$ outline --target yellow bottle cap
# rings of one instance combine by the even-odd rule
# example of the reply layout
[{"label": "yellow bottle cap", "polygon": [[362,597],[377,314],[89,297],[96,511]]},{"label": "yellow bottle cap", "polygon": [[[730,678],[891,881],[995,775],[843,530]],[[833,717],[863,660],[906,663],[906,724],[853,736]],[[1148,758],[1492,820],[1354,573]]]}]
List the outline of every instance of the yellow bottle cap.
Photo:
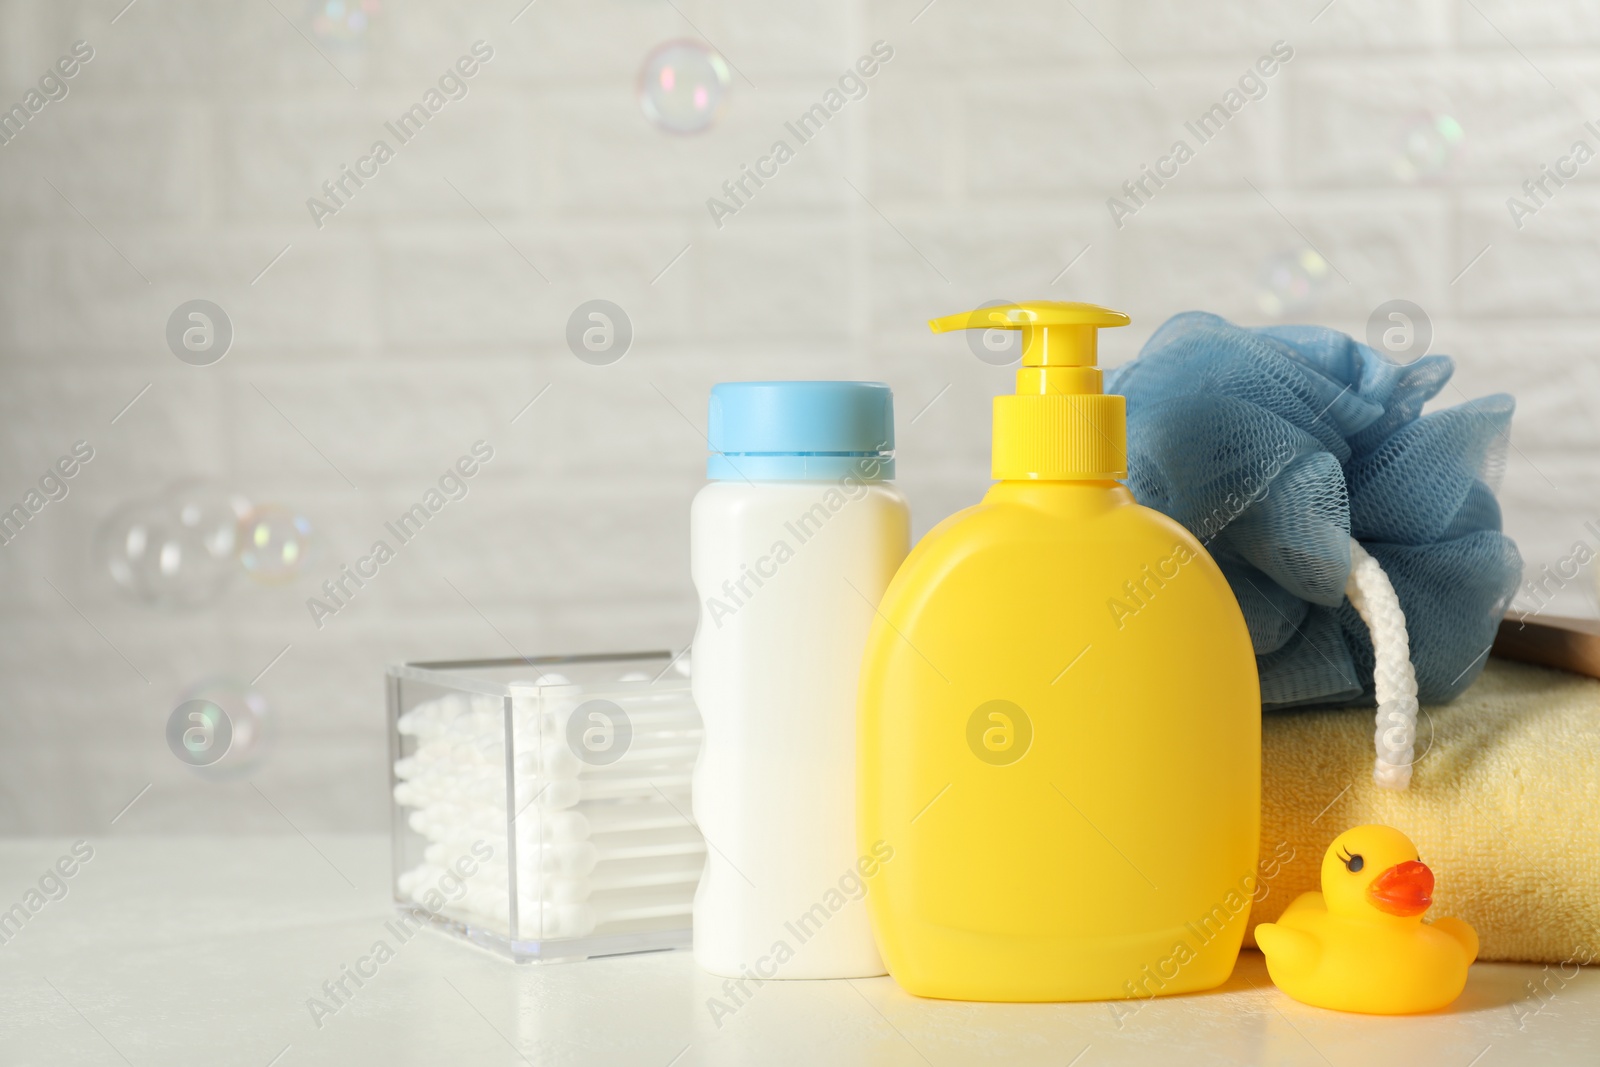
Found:
[{"label": "yellow bottle cap", "polygon": [[1043,301],[1000,305],[930,320],[934,333],[962,329],[1013,329],[1022,331],[1023,353],[1016,394],[994,397],[992,476],[999,480],[1114,480],[1126,477],[1126,430],[1124,397],[1103,394],[1103,377],[1096,364],[1098,328],[1128,325],[1128,315],[1092,304]]}]

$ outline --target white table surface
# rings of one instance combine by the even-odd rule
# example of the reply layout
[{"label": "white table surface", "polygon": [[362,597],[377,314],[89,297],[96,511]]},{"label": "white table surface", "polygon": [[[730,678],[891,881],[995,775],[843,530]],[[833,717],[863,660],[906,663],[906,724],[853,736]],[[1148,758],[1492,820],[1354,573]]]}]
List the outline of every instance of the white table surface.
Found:
[{"label": "white table surface", "polygon": [[[110,838],[91,842],[95,855],[0,950],[0,1063],[10,1067],[73,1065],[296,1067],[301,1065],[624,1064],[659,1067],[711,1064],[901,1065],[987,1063],[1021,1065],[1184,1064],[1443,1065],[1600,1064],[1600,973],[1504,964],[1477,964],[1462,998],[1446,1012],[1422,1017],[1380,1018],[1333,1013],[1293,1002],[1271,987],[1260,955],[1246,951],[1230,982],[1215,992],[1150,1001],[1120,1024],[1107,1004],[1019,1005],[967,1004],[914,999],[886,978],[848,982],[769,982],[719,1028],[706,1006],[722,982],[698,971],[687,951],[574,963],[518,966],[440,933],[425,930],[408,942],[334,1015],[315,1024],[306,1001],[370,948],[391,916],[385,837]],[[68,848],[69,840],[0,840],[0,909],[9,909]]]}]

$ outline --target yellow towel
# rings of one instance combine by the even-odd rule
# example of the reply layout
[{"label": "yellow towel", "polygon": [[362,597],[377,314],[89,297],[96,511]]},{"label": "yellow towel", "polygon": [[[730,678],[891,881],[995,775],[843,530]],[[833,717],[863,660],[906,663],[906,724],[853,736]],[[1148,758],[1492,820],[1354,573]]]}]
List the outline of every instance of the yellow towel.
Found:
[{"label": "yellow towel", "polygon": [[1481,940],[1480,959],[1583,963],[1600,959],[1600,679],[1491,658],[1479,681],[1450,705],[1424,708],[1419,718],[1413,783],[1408,791],[1379,790],[1372,781],[1374,719],[1372,709],[1271,713],[1264,720],[1261,873],[1247,944],[1254,945],[1253,926],[1277,918],[1298,893],[1318,889],[1321,860],[1333,837],[1349,827],[1372,823],[1392,825],[1409,835],[1436,876],[1435,902],[1428,917],[1457,916],[1473,925]]}]

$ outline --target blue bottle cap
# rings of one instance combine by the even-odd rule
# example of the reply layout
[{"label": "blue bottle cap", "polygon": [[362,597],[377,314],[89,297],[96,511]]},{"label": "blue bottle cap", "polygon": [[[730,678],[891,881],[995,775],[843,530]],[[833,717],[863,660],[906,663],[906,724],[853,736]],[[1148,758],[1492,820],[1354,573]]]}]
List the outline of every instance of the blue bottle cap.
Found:
[{"label": "blue bottle cap", "polygon": [[766,381],[719,383],[711,391],[707,434],[711,450],[706,473],[713,480],[826,480],[855,476],[866,482],[894,478],[892,392],[886,383],[838,381]]}]

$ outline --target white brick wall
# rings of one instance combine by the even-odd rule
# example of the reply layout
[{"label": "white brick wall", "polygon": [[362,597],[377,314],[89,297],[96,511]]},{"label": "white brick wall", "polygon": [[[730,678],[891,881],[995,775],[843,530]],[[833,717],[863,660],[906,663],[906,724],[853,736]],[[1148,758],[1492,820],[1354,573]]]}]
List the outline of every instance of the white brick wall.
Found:
[{"label": "white brick wall", "polygon": [[[1560,558],[1600,510],[1599,163],[1516,231],[1504,200],[1600,117],[1600,17],[1594,4],[1439,0],[1264,3],[835,0],[813,3],[635,0],[543,0],[510,24],[521,3],[387,0],[362,43],[314,50],[264,3],[142,0],[111,25],[121,1],[0,0],[0,102],[9,105],[79,37],[97,56],[0,156],[0,503],[9,506],[74,439],[91,439],[98,456],[0,557],[0,832],[94,831],[149,782],[155,787],[117,826],[130,831],[284,827],[253,789],[200,781],[168,753],[161,731],[180,692],[205,676],[254,677],[286,643],[293,647],[260,683],[272,706],[272,747],[255,780],[303,829],[377,829],[385,820],[381,669],[393,659],[510,653],[496,628],[524,653],[680,646],[692,633],[684,516],[702,473],[705,390],[719,379],[788,376],[883,377],[899,394],[901,475],[921,532],[986,487],[989,396],[1010,386],[1011,371],[978,363],[960,337],[930,337],[922,320],[993,298],[1091,299],[1129,310],[1136,324],[1105,339],[1107,363],[1123,362],[1169,314],[1197,306],[1257,324],[1266,262],[1313,241],[1338,270],[1296,316],[1363,334],[1370,309],[1393,296],[1419,301],[1433,318],[1437,350],[1458,355],[1460,396],[1511,390],[1521,405],[1501,500],[1531,569]],[[267,588],[240,577],[214,605],[195,611],[158,610],[120,598],[93,559],[94,530],[117,504],[187,476],[302,510],[318,526],[321,550],[297,585]],[[740,70],[718,126],[696,138],[659,133],[640,116],[633,81],[647,51],[699,27]],[[316,631],[303,601],[479,437],[494,442],[497,458],[348,607]],[[479,37],[496,48],[464,99],[452,102],[319,232],[304,204]],[[879,37],[896,53],[848,108],[719,231],[704,204]],[[1278,38],[1296,55],[1148,207],[1115,229],[1104,204]],[[200,369],[172,358],[162,332],[173,307],[198,296],[227,308],[237,336],[226,360]],[[566,317],[593,296],[627,308],[637,337],[622,363],[582,365],[564,347]],[[1458,119],[1465,134],[1445,172],[1410,182],[1395,171],[1407,131],[1438,113]],[[1592,572],[1565,591],[1560,609],[1597,614]],[[276,0],[277,9],[307,29],[307,4]],[[551,389],[515,426],[507,421],[546,384]],[[148,382],[151,390],[113,426],[109,420]]]}]

